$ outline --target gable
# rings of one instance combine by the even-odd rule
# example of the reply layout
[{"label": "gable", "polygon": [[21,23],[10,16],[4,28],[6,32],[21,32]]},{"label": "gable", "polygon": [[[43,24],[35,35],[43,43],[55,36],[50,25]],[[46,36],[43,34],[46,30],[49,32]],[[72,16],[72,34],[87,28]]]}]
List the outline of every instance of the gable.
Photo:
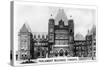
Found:
[{"label": "gable", "polygon": [[63,20],[64,21],[64,25],[68,25],[68,20],[66,15],[63,9],[59,9],[59,10],[55,18],[55,25],[58,25],[60,20]]}]

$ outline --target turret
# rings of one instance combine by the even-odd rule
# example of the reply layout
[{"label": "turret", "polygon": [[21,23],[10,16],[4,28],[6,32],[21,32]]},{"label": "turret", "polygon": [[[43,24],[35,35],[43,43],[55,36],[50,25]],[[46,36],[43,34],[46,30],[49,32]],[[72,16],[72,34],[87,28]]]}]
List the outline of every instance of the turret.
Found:
[{"label": "turret", "polygon": [[48,24],[49,28],[48,34],[49,36],[49,42],[55,43],[54,42],[54,30],[55,20],[52,18],[50,18],[49,21],[49,26]]},{"label": "turret", "polygon": [[74,40],[74,22],[72,18],[72,16],[70,16],[70,19],[68,21],[69,33],[69,42],[73,42]]},{"label": "turret", "polygon": [[[19,35],[18,33],[19,38],[18,42],[19,40],[19,46],[18,47],[19,49],[18,50],[20,51],[19,56],[20,61],[22,59],[30,59],[31,57],[30,56],[30,52],[31,48],[29,47],[33,44],[31,44],[32,40],[32,34],[30,30],[30,29],[27,24],[24,24],[20,30]],[[27,48],[26,49],[26,47],[27,47]]]},{"label": "turret", "polygon": [[[72,18],[70,18],[68,21],[69,31],[71,35],[74,35],[74,22]],[[71,17],[73,16],[69,16]]]}]

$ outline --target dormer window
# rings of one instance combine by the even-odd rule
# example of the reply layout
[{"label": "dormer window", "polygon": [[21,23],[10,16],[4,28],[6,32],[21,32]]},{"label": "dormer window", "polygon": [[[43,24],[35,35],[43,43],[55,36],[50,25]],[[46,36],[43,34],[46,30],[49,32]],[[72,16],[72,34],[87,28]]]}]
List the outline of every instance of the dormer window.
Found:
[{"label": "dormer window", "polygon": [[34,35],[34,38],[36,38],[36,35]]},{"label": "dormer window", "polygon": [[38,38],[40,38],[40,35],[38,35]]},{"label": "dormer window", "polygon": [[44,35],[42,35],[42,39],[46,38],[44,36]]}]

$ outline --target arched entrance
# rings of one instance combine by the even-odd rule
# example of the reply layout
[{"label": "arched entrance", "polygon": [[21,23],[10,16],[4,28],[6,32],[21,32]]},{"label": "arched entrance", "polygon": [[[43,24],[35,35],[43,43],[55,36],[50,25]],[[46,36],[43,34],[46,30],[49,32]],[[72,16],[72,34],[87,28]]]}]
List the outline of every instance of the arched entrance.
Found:
[{"label": "arched entrance", "polygon": [[42,57],[45,58],[46,58],[46,52],[47,54],[46,50],[42,50]]},{"label": "arched entrance", "polygon": [[67,49],[65,52],[65,56],[69,55],[68,54]]},{"label": "arched entrance", "polygon": [[58,55],[58,51],[56,49],[55,54],[56,58]]},{"label": "arched entrance", "polygon": [[59,52],[59,56],[64,56],[64,52],[62,48]]},{"label": "arched entrance", "polygon": [[47,49],[43,47],[39,47],[37,51],[37,57],[40,58],[46,58],[47,50]]}]

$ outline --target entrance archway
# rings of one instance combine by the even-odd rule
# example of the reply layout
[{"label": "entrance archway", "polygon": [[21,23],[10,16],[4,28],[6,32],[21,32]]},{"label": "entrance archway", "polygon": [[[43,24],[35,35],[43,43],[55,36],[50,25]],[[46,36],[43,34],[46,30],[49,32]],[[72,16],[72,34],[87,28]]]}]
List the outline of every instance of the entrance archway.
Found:
[{"label": "entrance archway", "polygon": [[59,56],[64,56],[64,52],[62,48],[59,52]]}]

